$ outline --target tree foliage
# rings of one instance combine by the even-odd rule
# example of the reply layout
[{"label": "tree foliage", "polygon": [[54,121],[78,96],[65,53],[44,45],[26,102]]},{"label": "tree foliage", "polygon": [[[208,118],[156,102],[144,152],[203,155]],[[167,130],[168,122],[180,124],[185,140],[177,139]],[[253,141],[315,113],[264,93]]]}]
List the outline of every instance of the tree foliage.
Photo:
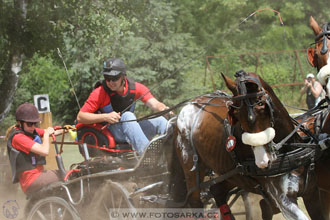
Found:
[{"label": "tree foliage", "polygon": [[[285,1],[254,0],[250,1],[240,0],[235,1],[227,0],[183,0],[179,1],[169,0],[104,0],[68,1],[62,0],[52,1],[3,0],[0,4],[1,15],[0,22],[0,48],[2,52],[0,56],[0,82],[3,86],[7,85],[5,80],[12,81],[10,77],[13,54],[22,54],[22,70],[19,74],[18,90],[14,98],[12,109],[8,117],[12,121],[14,110],[21,103],[27,101],[32,102],[33,95],[47,93],[50,97],[54,119],[60,123],[72,123],[79,109],[73,91],[77,94],[81,106],[86,100],[96,81],[102,78],[101,71],[103,61],[110,57],[121,57],[128,67],[128,75],[147,85],[155,96],[169,105],[174,105],[185,99],[213,90],[210,84],[205,82],[205,56],[210,55],[237,54],[262,51],[271,51],[307,48],[314,38],[313,34],[308,26],[309,19],[311,15],[321,24],[330,20],[330,16],[327,10],[328,3],[324,0],[316,1],[307,0]],[[286,68],[277,67],[267,58],[260,60],[269,73]],[[57,53],[57,47],[61,51],[69,72],[65,72],[62,60]],[[281,26],[278,14],[270,10],[257,11],[270,8],[280,12],[285,26]],[[232,68],[238,70],[241,64],[233,59]],[[146,114],[146,109],[141,106],[138,110],[141,115]],[[212,65],[221,67],[222,64],[212,60]],[[272,82],[275,78],[272,74],[266,74]],[[71,88],[67,73],[74,84]],[[254,63],[253,58],[246,58],[248,62]],[[277,78],[288,79],[285,74]],[[0,88],[2,94],[11,95]],[[218,80],[220,90],[222,85]],[[291,64],[287,58],[286,63]]]}]

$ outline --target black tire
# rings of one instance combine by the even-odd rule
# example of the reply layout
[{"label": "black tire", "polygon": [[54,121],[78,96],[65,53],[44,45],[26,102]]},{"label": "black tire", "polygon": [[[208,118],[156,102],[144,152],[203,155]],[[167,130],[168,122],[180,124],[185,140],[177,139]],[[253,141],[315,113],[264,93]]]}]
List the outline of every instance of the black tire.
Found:
[{"label": "black tire", "polygon": [[134,220],[136,218],[132,216],[125,217],[120,214],[124,212],[132,214],[132,213],[136,213],[136,210],[130,198],[129,199],[129,194],[125,187],[121,184],[117,182],[107,181],[103,186],[96,191],[90,204],[87,210],[95,210],[92,212],[88,211],[88,213],[85,213],[84,217],[88,217],[86,218],[92,217],[93,220],[114,219],[118,220],[125,219],[130,219]]},{"label": "black tire", "polygon": [[[84,127],[80,129],[77,132],[79,142],[81,142],[92,145],[101,147],[104,146],[108,148],[109,148],[109,142],[105,135],[103,134],[98,130],[94,128],[88,127]],[[98,149],[90,147],[88,147],[88,152],[90,157],[94,157],[101,156],[109,154],[108,152]],[[84,152],[80,147],[79,149],[81,154],[84,156]]]},{"label": "black tire", "polygon": [[63,199],[59,197],[47,197],[36,202],[32,207],[29,213],[28,212],[27,220],[45,220],[52,219],[73,220],[80,220],[80,218],[77,213],[77,212],[74,207],[71,206],[68,202]]}]

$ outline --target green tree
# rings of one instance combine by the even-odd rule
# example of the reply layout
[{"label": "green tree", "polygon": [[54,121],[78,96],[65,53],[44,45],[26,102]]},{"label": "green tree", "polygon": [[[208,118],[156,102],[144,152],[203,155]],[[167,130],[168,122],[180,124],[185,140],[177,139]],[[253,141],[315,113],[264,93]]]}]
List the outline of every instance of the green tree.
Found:
[{"label": "green tree", "polygon": [[[101,71],[103,61],[110,57],[119,57],[125,60],[128,67],[128,74],[137,80],[148,85],[154,95],[168,104],[173,104],[173,97],[180,93],[180,87],[183,73],[186,67],[182,65],[182,61],[192,53],[195,46],[191,42],[190,34],[180,33],[175,32],[174,10],[171,3],[162,1],[119,1],[109,0],[107,1],[53,1],[49,2],[37,1],[27,5],[26,12],[28,19],[25,20],[25,29],[20,31],[25,33],[25,41],[30,42],[26,45],[20,43],[25,59],[21,76],[22,82],[18,83],[20,92],[14,97],[17,102],[31,101],[33,94],[47,93],[51,94],[51,103],[54,117],[67,123],[72,123],[79,109],[73,94],[69,91],[75,91],[81,105],[85,101],[95,82],[102,78]],[[61,50],[66,64],[69,69],[69,75],[74,87],[69,90],[63,84],[69,85],[62,62],[57,53],[57,47]],[[61,92],[46,83],[52,78],[56,79],[60,89],[64,88],[65,92]],[[6,2],[8,8],[13,7],[10,2]],[[62,111],[56,111],[58,107]],[[50,65],[53,70],[49,70]]]}]

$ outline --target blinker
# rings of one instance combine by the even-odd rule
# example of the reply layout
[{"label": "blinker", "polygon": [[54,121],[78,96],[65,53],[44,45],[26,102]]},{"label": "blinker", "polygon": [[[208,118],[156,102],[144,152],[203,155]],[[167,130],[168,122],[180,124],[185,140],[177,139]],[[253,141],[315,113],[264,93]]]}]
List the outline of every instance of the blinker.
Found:
[{"label": "blinker", "polygon": [[235,148],[236,144],[236,138],[233,136],[229,136],[226,141],[226,148],[227,152],[230,152]]},{"label": "blinker", "polygon": [[327,53],[328,52],[327,41],[327,36],[324,36],[322,42],[323,40],[323,45],[321,51],[319,52],[323,55]]}]

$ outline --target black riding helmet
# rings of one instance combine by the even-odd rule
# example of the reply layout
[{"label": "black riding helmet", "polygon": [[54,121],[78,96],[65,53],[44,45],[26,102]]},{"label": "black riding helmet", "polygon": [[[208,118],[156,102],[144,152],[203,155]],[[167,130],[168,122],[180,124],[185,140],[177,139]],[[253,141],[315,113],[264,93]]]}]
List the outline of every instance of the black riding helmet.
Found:
[{"label": "black riding helmet", "polygon": [[117,76],[121,74],[126,75],[126,67],[122,59],[116,58],[110,58],[104,62],[103,70],[102,74],[104,75],[113,76]]}]

